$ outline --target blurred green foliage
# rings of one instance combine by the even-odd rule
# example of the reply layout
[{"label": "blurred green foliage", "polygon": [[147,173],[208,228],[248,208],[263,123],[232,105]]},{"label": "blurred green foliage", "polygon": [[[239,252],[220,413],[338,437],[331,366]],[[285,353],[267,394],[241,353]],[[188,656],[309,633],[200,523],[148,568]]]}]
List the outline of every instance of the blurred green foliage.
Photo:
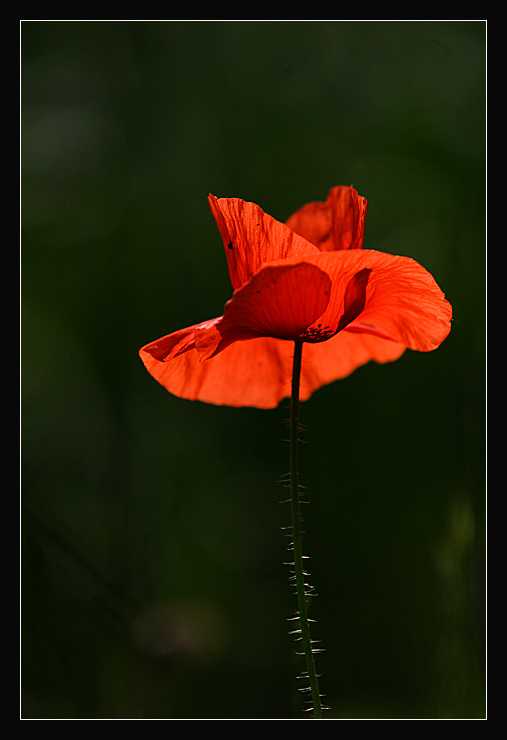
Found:
[{"label": "blurred green foliage", "polygon": [[326,649],[318,663],[330,718],[484,718],[485,702],[485,22],[433,21],[190,22],[22,21],[22,718],[36,719],[304,719],[294,677],[299,670],[287,620],[295,610],[282,529],[290,521],[279,479],[288,471],[287,404],[271,412],[208,406],[171,397],[146,373],[137,355],[139,347],[169,332],[221,314],[231,292],[221,242],[206,200],[208,194],[252,200],[281,221],[309,200],[324,200],[331,185],[352,184],[369,202],[365,247],[413,257],[431,271],[454,307],[453,331],[436,353],[408,353],[390,366],[369,365],[315,394],[301,409],[307,444],[301,449],[301,468],[311,504],[305,508],[305,549],[312,557],[314,635]]}]

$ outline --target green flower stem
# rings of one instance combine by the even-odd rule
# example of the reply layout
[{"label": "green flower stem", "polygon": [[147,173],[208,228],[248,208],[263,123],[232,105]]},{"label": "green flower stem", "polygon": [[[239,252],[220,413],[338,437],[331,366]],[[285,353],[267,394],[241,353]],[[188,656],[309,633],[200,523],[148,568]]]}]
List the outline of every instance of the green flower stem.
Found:
[{"label": "green flower stem", "polygon": [[303,564],[299,483],[298,456],[299,391],[300,383],[302,351],[303,343],[296,340],[294,351],[291,402],[290,435],[290,480],[294,567],[294,573],[297,595],[301,641],[305,658],[313,706],[314,718],[322,718],[322,711],[318,681],[315,666],[308,617],[305,577]]}]

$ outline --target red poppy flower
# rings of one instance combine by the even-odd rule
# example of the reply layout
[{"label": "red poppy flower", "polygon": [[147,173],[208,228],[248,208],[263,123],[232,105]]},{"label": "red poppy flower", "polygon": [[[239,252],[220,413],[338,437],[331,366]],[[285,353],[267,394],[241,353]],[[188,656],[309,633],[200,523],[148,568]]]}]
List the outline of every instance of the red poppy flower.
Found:
[{"label": "red poppy flower", "polygon": [[371,359],[381,364],[398,359],[407,348],[420,351],[435,350],[449,334],[452,309],[432,276],[413,259],[362,249],[367,203],[352,187],[333,187],[324,203],[311,203],[298,210],[284,225],[262,211],[257,205],[237,199],[218,199],[210,194],[209,203],[223,240],[233,291],[222,316],[170,334],[141,348],[140,355],[150,374],[170,392],[179,397],[221,405],[272,408],[290,393],[294,341],[304,341],[300,399],[305,401],[317,388],[348,375]]}]

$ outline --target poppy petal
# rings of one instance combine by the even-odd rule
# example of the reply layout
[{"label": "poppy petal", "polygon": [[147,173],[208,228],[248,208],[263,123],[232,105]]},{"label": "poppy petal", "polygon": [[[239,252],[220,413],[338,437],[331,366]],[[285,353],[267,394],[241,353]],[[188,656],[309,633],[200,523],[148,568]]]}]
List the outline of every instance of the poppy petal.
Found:
[{"label": "poppy petal", "polygon": [[354,187],[338,186],[330,190],[325,202],[312,202],[305,205],[289,218],[286,223],[293,231],[303,237],[323,251],[330,251],[352,249],[361,249],[363,246],[367,205],[366,199],[358,194]]},{"label": "poppy petal", "polygon": [[291,257],[302,257],[317,252],[316,247],[297,234],[284,224],[271,217],[255,204],[238,199],[218,198],[210,194],[208,200],[212,212],[223,240],[229,271],[230,279],[234,290],[240,288],[263,263]]},{"label": "poppy petal", "polygon": [[[201,401],[206,403],[236,407],[275,408],[284,397],[290,396],[293,349],[293,342],[263,337],[240,342],[235,342],[209,360],[201,361],[201,354],[193,347],[167,361],[158,360],[150,344],[140,350],[140,356],[148,372],[171,394],[184,399]],[[195,327],[190,327],[188,331],[193,334]],[[170,335],[165,340],[170,344]]]},{"label": "poppy petal", "polygon": [[[367,333],[401,343],[411,349],[421,351],[433,350],[441,344],[450,332],[452,308],[430,273],[417,262],[409,258],[368,250],[348,250],[322,253],[304,258],[306,262],[315,265],[328,274],[332,284],[331,295],[327,309],[307,331],[303,339],[307,341],[322,341],[342,330],[358,333]],[[287,265],[295,260],[284,260]]]},{"label": "poppy petal", "polygon": [[346,331],[342,331],[323,343],[317,344],[305,344],[303,348],[301,381],[300,386],[300,397],[302,401],[306,400],[318,389],[337,380],[347,377],[357,369],[371,361],[381,364],[395,361],[401,357],[406,349],[405,345],[368,334],[353,334]]},{"label": "poppy petal", "polygon": [[[234,407],[275,408],[283,398],[289,397],[291,392],[291,377],[294,342],[271,338],[259,338],[233,343],[210,359],[202,362],[200,353],[193,347],[165,361],[158,359],[153,345],[172,344],[174,334],[140,349],[140,356],[148,372],[171,394],[184,399]],[[355,335],[344,331],[325,342],[317,344],[305,344],[303,350],[300,396],[301,401],[307,400],[319,388],[336,380],[346,377],[359,367],[372,360],[381,363],[397,360],[407,348],[403,345],[367,334]],[[193,335],[195,327],[190,327],[182,332]]]},{"label": "poppy petal", "polygon": [[363,311],[345,327],[346,331],[357,333],[368,333],[381,337],[389,337],[411,349],[424,352],[435,350],[447,337],[451,330],[452,308],[431,274],[415,261],[409,258],[374,252],[376,267],[372,268],[366,292],[366,302]]},{"label": "poppy petal", "polygon": [[226,304],[223,317],[217,322],[209,326],[201,326],[196,333],[195,345],[204,360],[233,343],[260,336],[296,340],[302,337],[307,328],[315,322],[324,312],[329,302],[331,291],[331,281],[328,275],[314,264],[304,263],[264,265],[248,282],[235,292],[230,301]]},{"label": "poppy petal", "polygon": [[156,360],[162,362],[167,362],[184,353],[195,348],[195,331],[199,327],[211,328],[221,317],[174,332],[144,346],[140,351],[143,355],[148,354]]},{"label": "poppy petal", "polygon": [[343,313],[338,324],[337,332],[339,332],[357,318],[365,307],[366,299],[366,289],[371,272],[371,268],[363,268],[356,273],[348,282],[345,291]]}]

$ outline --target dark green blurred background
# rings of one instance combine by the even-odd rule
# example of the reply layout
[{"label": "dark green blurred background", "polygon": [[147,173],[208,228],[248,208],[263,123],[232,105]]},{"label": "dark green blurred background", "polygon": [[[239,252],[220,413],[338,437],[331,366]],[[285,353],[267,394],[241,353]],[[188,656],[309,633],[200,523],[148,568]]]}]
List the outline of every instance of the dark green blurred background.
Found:
[{"label": "dark green blurred background", "polygon": [[317,661],[330,718],[481,718],[485,716],[485,22],[22,22],[22,717],[30,719],[298,719],[304,716],[295,676],[299,669],[287,620],[295,612],[282,527],[290,523],[285,491],[277,479],[288,471],[287,403],[272,411],[215,407],[173,398],[147,374],[137,354],[142,345],[174,330],[220,315],[231,293],[221,240],[206,200],[208,194],[252,200],[280,221],[308,201],[324,199],[331,186],[351,183],[369,202],[365,247],[414,257],[433,274],[455,309],[452,333],[433,354],[408,353],[386,367],[370,364],[343,381],[321,389],[301,408],[307,444],[301,449],[301,468],[311,504],[305,508],[305,549],[312,557],[314,637],[327,649]]}]

